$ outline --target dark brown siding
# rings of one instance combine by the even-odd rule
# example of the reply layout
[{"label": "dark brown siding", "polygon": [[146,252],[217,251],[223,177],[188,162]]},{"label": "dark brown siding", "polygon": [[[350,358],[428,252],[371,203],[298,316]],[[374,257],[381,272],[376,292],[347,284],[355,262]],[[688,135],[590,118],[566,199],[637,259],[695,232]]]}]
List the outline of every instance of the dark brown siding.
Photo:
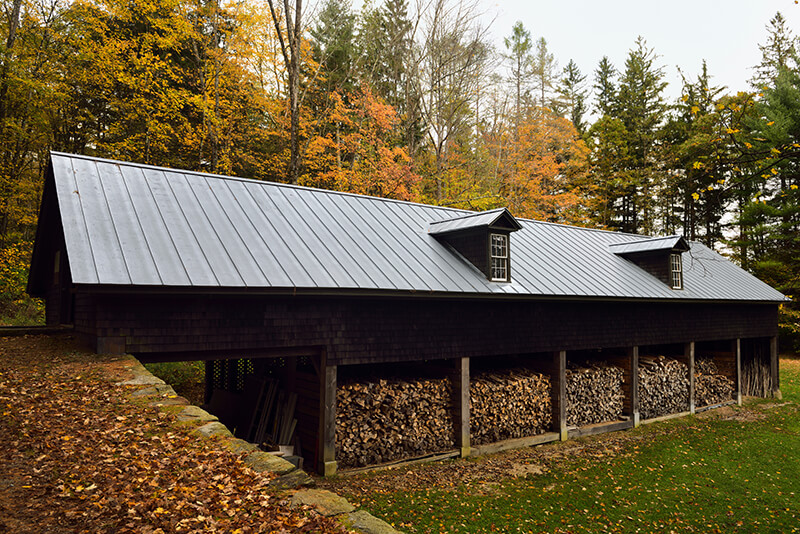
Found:
[{"label": "dark brown siding", "polygon": [[489,255],[488,232],[485,228],[474,232],[446,235],[440,239],[448,243],[463,256],[482,272],[485,276],[489,277]]},{"label": "dark brown siding", "polygon": [[631,259],[634,263],[666,284],[671,286],[671,277],[670,254],[662,254],[636,257]]},{"label": "dark brown siding", "polygon": [[388,361],[412,361],[469,356],[521,354],[559,350],[570,350],[777,336],[777,304],[745,304],[548,301],[506,301],[399,298],[386,299],[356,298],[181,296],[80,296],[76,301],[76,330],[103,338],[123,340],[128,353],[152,352],[326,347],[331,365]]}]

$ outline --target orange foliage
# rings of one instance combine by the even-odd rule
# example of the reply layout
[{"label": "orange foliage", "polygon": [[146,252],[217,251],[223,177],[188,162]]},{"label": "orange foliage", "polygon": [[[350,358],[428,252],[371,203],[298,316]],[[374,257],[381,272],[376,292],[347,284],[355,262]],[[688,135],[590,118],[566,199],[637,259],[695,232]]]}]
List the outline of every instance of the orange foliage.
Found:
[{"label": "orange foliage", "polygon": [[506,193],[510,208],[515,215],[539,220],[572,224],[588,223],[584,203],[589,185],[587,173],[589,151],[570,121],[554,114],[548,110],[537,109],[519,126],[518,140],[509,142],[505,180]]},{"label": "orange foliage", "polygon": [[302,185],[405,200],[418,200],[420,177],[412,171],[410,158],[404,149],[389,143],[399,123],[395,109],[381,101],[367,88],[363,88],[353,95],[349,95],[349,103],[337,92],[329,93],[330,105],[325,116],[318,119],[316,125],[316,134],[310,137],[306,146],[303,163],[304,173],[299,180]]}]

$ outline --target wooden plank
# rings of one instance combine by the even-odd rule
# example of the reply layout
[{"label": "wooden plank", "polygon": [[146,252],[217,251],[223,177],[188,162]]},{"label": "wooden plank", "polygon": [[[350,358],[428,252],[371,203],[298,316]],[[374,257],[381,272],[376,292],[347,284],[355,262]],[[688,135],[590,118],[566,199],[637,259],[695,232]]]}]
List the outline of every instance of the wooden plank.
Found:
[{"label": "wooden plank", "polygon": [[712,405],[703,406],[696,409],[696,413],[700,413],[706,411],[718,408],[735,404],[735,400],[732,400]]},{"label": "wooden plank", "polygon": [[640,423],[639,396],[639,376],[638,372],[639,360],[639,346],[628,347],[629,365],[631,371],[630,390],[628,393],[630,400],[630,414],[628,414],[632,419],[634,427],[638,427]]},{"label": "wooden plank", "polygon": [[692,414],[696,413],[695,396],[695,373],[694,369],[695,353],[695,342],[689,342],[684,345],[684,355],[687,361],[687,364],[689,376],[689,412]]},{"label": "wooden plank", "polygon": [[320,460],[318,468],[319,473],[324,476],[330,476],[336,473],[337,467],[335,452],[336,393],[337,389],[337,365],[328,365],[326,354],[322,352],[320,368],[321,373],[320,388],[320,421],[319,442]]},{"label": "wooden plank", "polygon": [[553,420],[556,432],[559,434],[559,439],[563,441],[568,440],[567,425],[566,402],[566,351],[557,351],[553,353],[554,371],[552,379],[554,383],[552,388],[553,394],[552,404],[553,408]]},{"label": "wooden plank", "polygon": [[452,377],[452,386],[456,428],[455,427],[456,445],[460,450],[461,457],[467,457],[471,454],[470,438],[470,359],[467,357],[455,358],[455,367]]},{"label": "wooden plank", "polygon": [[672,419],[686,416],[691,414],[693,412],[687,411],[683,411],[685,412],[680,412],[647,419],[641,421],[641,424],[648,424],[656,422],[668,420]]},{"label": "wooden plank", "polygon": [[742,406],[742,387],[741,364],[741,339],[737,338],[734,342],[735,360],[735,364],[736,368],[735,373],[735,396],[737,405]]},{"label": "wooden plank", "polygon": [[561,440],[561,435],[557,432],[549,432],[533,436],[510,439],[484,445],[477,446],[473,448],[473,455],[478,456],[514,449],[522,448],[551,442]]},{"label": "wooden plank", "polygon": [[778,336],[774,336],[770,338],[770,365],[772,381],[772,396],[778,399],[782,399],[782,395],[780,391],[779,372]]},{"label": "wooden plank", "polygon": [[568,438],[574,438],[588,436],[596,434],[628,429],[633,428],[635,421],[629,420],[627,421],[620,421],[616,422],[595,424],[573,429],[568,431]]},{"label": "wooden plank", "polygon": [[397,460],[385,463],[361,467],[346,469],[337,472],[337,474],[346,475],[361,473],[371,471],[408,466],[416,464],[437,461],[447,459],[456,458],[460,456],[460,451],[455,450],[438,453],[407,459]]}]

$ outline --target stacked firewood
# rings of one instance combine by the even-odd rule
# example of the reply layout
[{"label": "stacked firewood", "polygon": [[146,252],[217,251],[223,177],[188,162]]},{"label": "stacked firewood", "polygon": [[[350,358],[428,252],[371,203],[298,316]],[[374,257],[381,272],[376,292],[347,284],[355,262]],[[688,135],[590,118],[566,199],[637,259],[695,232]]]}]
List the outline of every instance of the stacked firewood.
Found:
[{"label": "stacked firewood", "polygon": [[684,411],[689,409],[689,378],[688,367],[682,363],[662,356],[656,357],[640,357],[639,362],[638,375],[639,385],[638,389],[640,417],[647,419]]},{"label": "stacked firewood", "polygon": [[618,420],[622,417],[624,395],[622,391],[623,375],[623,370],[617,367],[598,364],[594,364],[590,367],[566,369],[566,390],[567,400],[566,404],[567,422],[568,426],[580,426],[602,422]]},{"label": "stacked firewood", "polygon": [[372,381],[342,384],[337,391],[336,432],[337,461],[340,467],[354,467],[377,464],[448,450],[454,448],[454,430],[451,412],[451,385],[448,379],[421,379],[405,381],[380,379]]},{"label": "stacked firewood", "polygon": [[549,377],[521,368],[506,371],[481,373],[472,378],[470,385],[471,409],[471,443],[478,445],[507,439],[531,436],[543,433],[549,428],[552,415],[552,408],[550,392],[550,382]]},{"label": "stacked firewood", "polygon": [[720,373],[713,359],[698,359],[695,363],[695,405],[698,407],[713,405],[728,401],[733,398],[734,390],[734,382]]}]

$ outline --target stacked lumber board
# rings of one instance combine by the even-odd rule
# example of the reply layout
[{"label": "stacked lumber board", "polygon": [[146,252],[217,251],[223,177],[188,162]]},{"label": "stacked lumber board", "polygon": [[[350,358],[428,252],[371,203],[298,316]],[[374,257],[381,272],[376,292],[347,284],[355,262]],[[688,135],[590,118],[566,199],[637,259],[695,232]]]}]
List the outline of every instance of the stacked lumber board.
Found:
[{"label": "stacked lumber board", "polygon": [[416,379],[407,381],[382,379],[342,384],[337,390],[336,433],[337,461],[340,467],[359,467],[430,454],[454,448],[454,428],[451,413],[452,388],[449,379]]},{"label": "stacked lumber board", "polygon": [[695,405],[699,407],[719,404],[733,399],[734,392],[735,388],[732,380],[720,373],[713,359],[698,359],[695,363]]},{"label": "stacked lumber board", "polygon": [[596,363],[586,367],[574,367],[566,370],[566,409],[568,426],[579,426],[617,420],[622,417],[624,397],[622,387],[624,373],[622,369],[602,363]]},{"label": "stacked lumber board", "polygon": [[471,442],[476,445],[491,443],[507,439],[531,436],[543,433],[550,427],[552,414],[551,387],[549,377],[523,368],[518,368],[500,372],[485,372],[472,377],[470,384],[471,410],[470,418]]},{"label": "stacked lumber board", "polygon": [[644,419],[648,419],[685,411],[689,409],[689,376],[688,367],[679,361],[661,356],[653,357],[643,356],[639,358],[638,377],[639,385],[638,390],[640,415]]}]

